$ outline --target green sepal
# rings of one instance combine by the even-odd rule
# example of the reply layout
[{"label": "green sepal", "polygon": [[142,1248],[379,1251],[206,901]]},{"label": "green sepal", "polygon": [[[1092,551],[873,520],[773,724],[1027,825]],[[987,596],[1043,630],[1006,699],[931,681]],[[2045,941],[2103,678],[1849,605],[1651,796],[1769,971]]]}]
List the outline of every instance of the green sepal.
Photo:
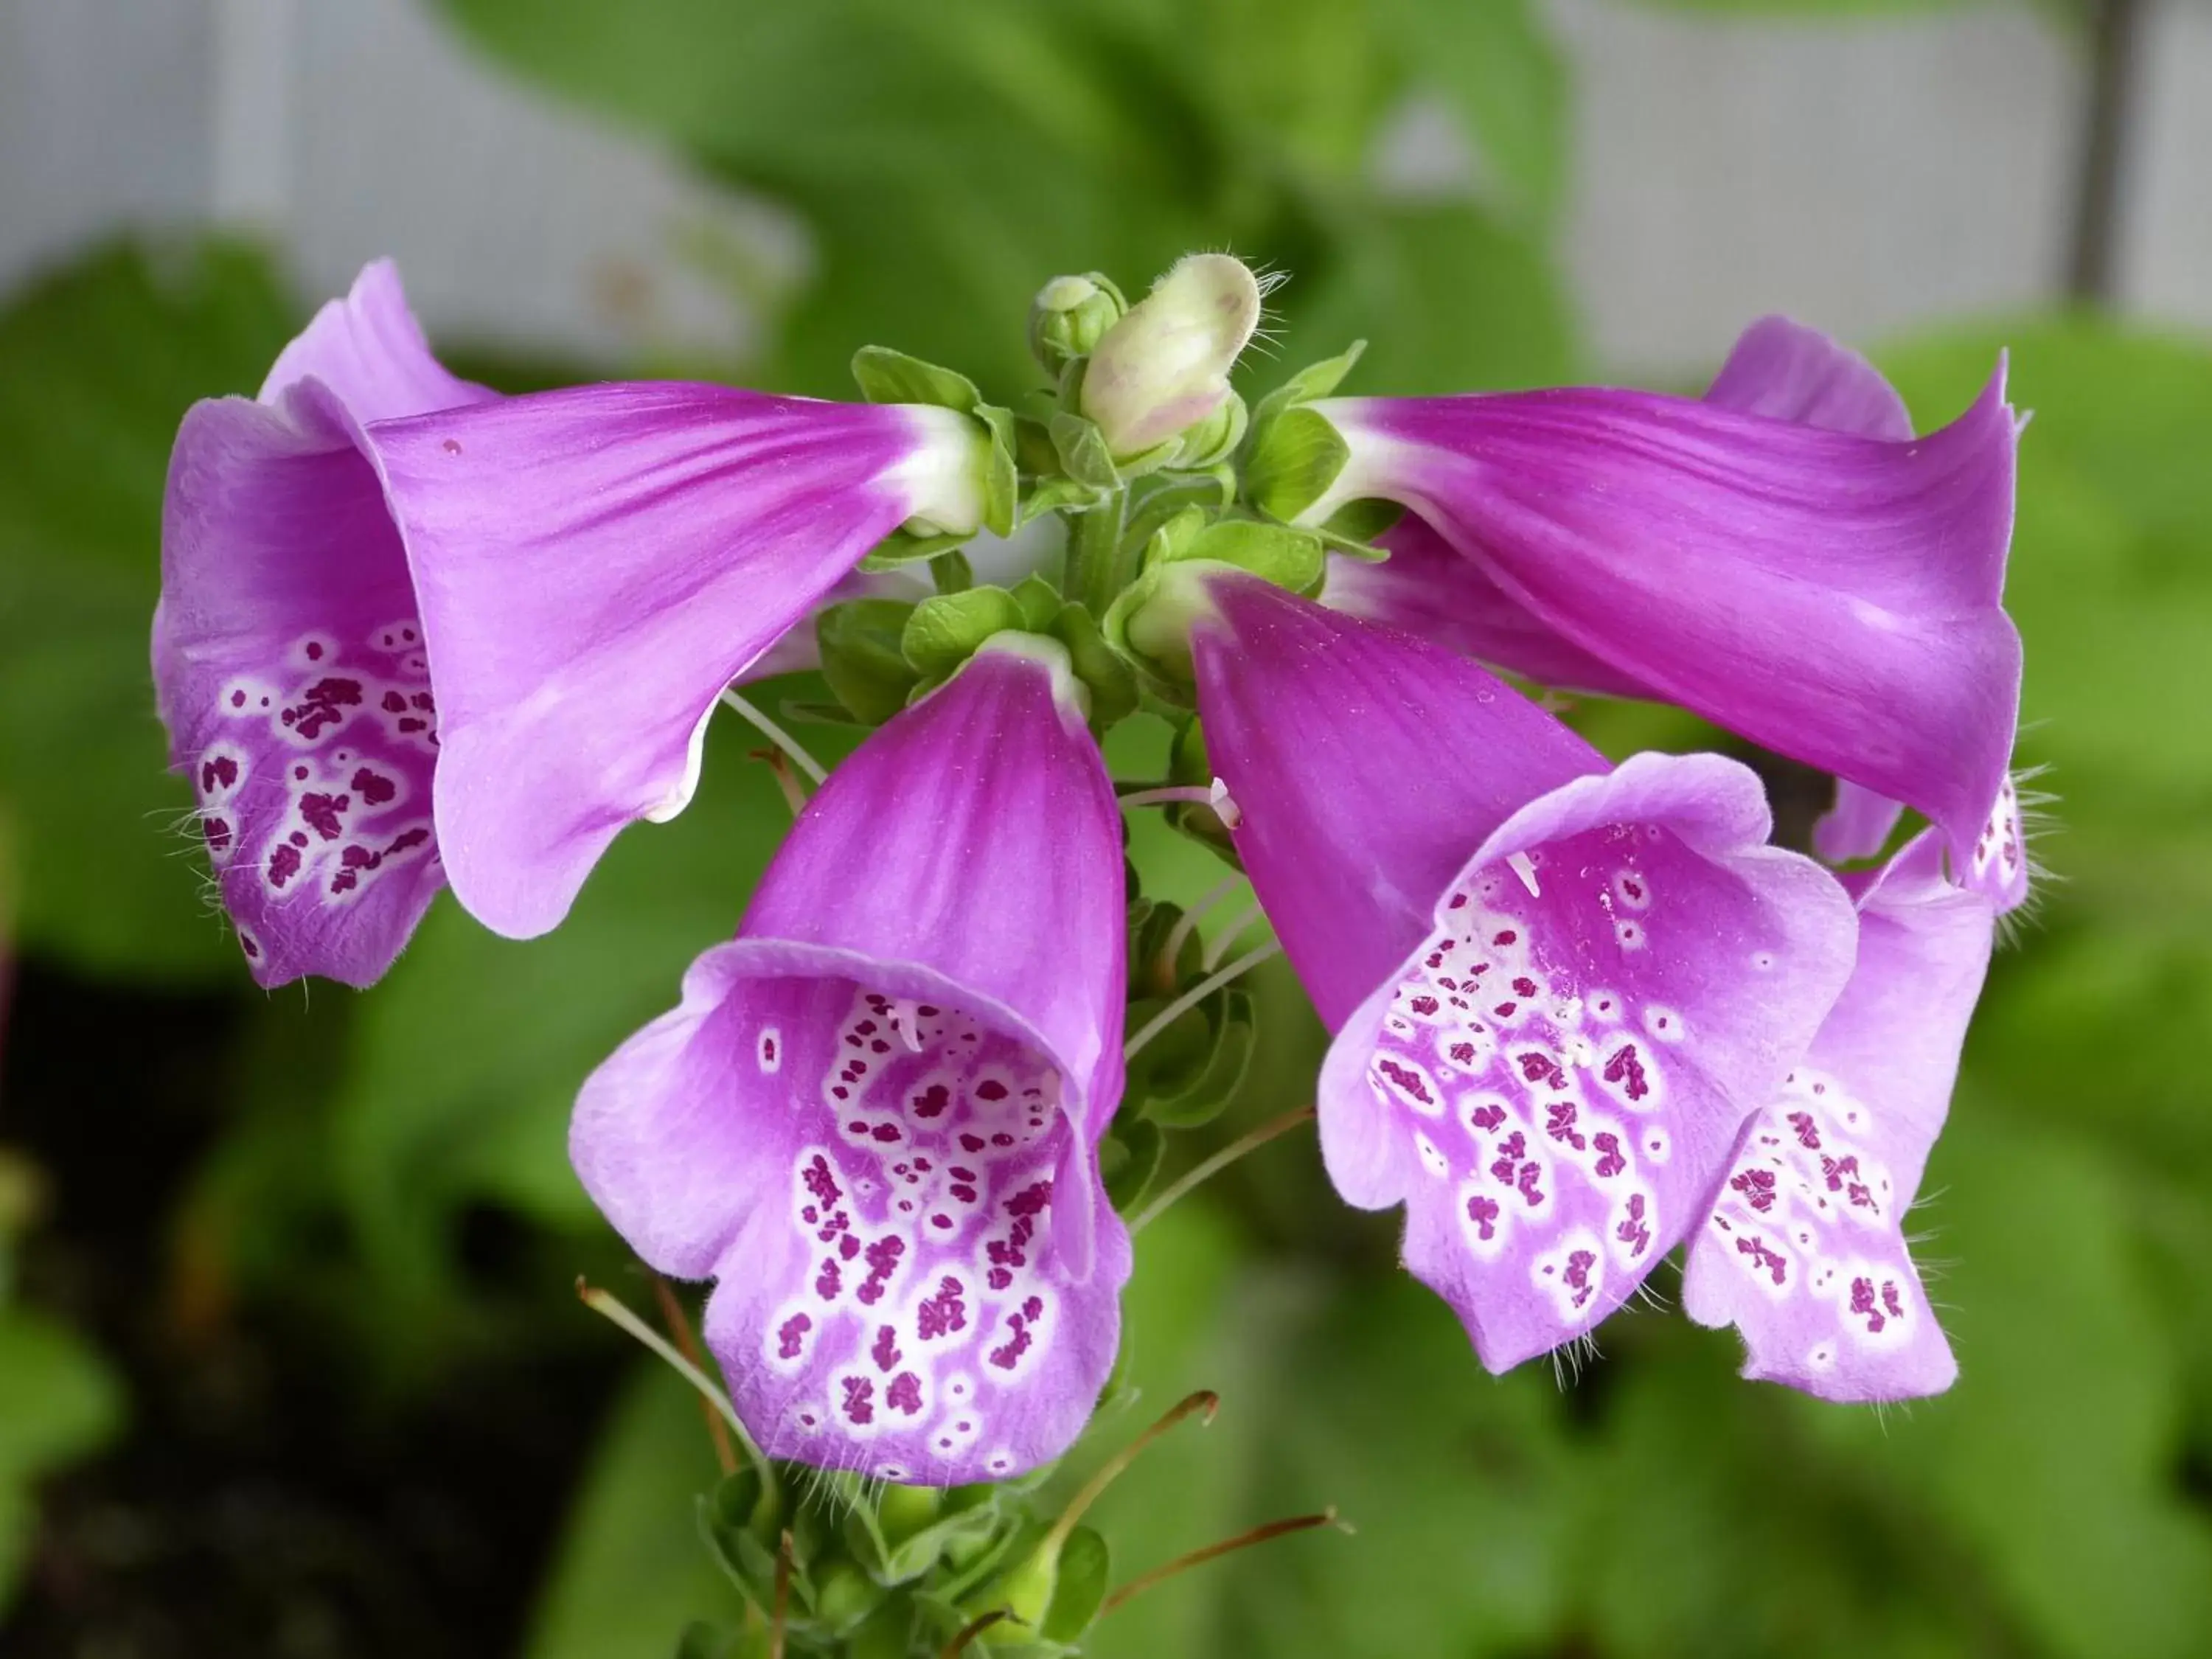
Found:
[{"label": "green sepal", "polygon": [[1005,588],[986,586],[927,599],[914,607],[901,635],[901,653],[922,682],[939,682],[957,670],[990,635],[1009,629],[1020,629],[1025,625],[1021,604]]},{"label": "green sepal", "polygon": [[1080,602],[1063,602],[1043,630],[1066,647],[1073,672],[1090,693],[1090,722],[1094,730],[1103,732],[1137,710],[1141,699],[1138,679],[1125,659],[1109,645],[1098,623]]},{"label": "green sepal", "polygon": [[1184,441],[1180,435],[1165,441],[1152,448],[1125,457],[1117,458],[1114,463],[1120,475],[1126,479],[1154,474],[1162,469],[1178,463],[1184,451]]},{"label": "green sepal", "polygon": [[930,561],[930,574],[936,592],[941,594],[963,592],[975,586],[973,568],[965,555],[957,548],[938,555]]},{"label": "green sepal", "polygon": [[1375,544],[1377,538],[1395,526],[1405,514],[1402,505],[1380,498],[1370,497],[1349,501],[1336,510],[1322,526],[1311,527],[1329,550],[1370,562],[1379,562],[1388,558],[1389,550]]},{"label": "green sepal", "polygon": [[1109,1588],[1111,1571],[1110,1548],[1103,1536],[1091,1528],[1079,1525],[1071,1532],[1060,1552],[1057,1583],[1040,1632],[1048,1641],[1074,1644],[1095,1622]]},{"label": "green sepal", "polygon": [[844,1559],[830,1563],[814,1577],[812,1609],[813,1621],[823,1634],[834,1641],[842,1640],[868,1620],[885,1601],[886,1589],[854,1560]]},{"label": "green sepal", "polygon": [[1343,353],[1299,369],[1260,400],[1251,413],[1251,429],[1256,437],[1273,419],[1296,405],[1331,395],[1352,371],[1364,353],[1366,341],[1356,340]]},{"label": "green sepal", "polygon": [[1158,1173],[1164,1150],[1164,1137],[1158,1125],[1141,1117],[1117,1123],[1100,1144],[1098,1155],[1101,1180],[1116,1212],[1126,1216],[1139,1204]]},{"label": "green sepal", "polygon": [[1228,1107],[1243,1081],[1256,1047],[1256,1025],[1251,997],[1241,989],[1231,988],[1201,1005],[1210,1039],[1202,1060],[1183,1088],[1172,1092],[1147,1092],[1141,1109],[1144,1118],[1169,1129],[1193,1130],[1213,1121]]},{"label": "green sepal", "polygon": [[920,536],[902,528],[891,532],[858,562],[857,569],[872,574],[890,571],[920,561],[931,560],[949,550],[957,549],[970,538],[965,535],[947,533]]},{"label": "green sepal", "polygon": [[1013,453],[1020,473],[1032,477],[1042,477],[1058,473],[1060,464],[1047,424],[1051,407],[1048,402],[1045,414],[1037,416],[1018,413],[1013,419]]},{"label": "green sepal", "polygon": [[1208,468],[1234,457],[1248,434],[1250,415],[1243,398],[1231,392],[1212,415],[1175,440],[1176,466],[1193,470]]},{"label": "green sepal", "polygon": [[834,695],[854,720],[866,726],[880,725],[906,706],[919,677],[904,653],[903,639],[918,606],[889,599],[860,599],[827,607],[814,622],[822,675]]},{"label": "green sepal", "polygon": [[850,368],[864,398],[872,404],[923,404],[949,408],[965,413],[976,413],[981,406],[981,392],[969,379],[953,371],[888,348],[870,345],[861,348],[854,356]]},{"label": "green sepal", "polygon": [[1012,410],[1000,406],[979,403],[969,411],[988,428],[993,441],[982,516],[982,526],[999,537],[1011,535],[1018,521],[1020,505],[1019,471],[1017,462],[1018,432],[1017,419]]},{"label": "green sepal", "polygon": [[1310,594],[1318,590],[1326,566],[1321,538],[1308,531],[1243,518],[1218,520],[1175,547],[1170,556],[1177,561],[1202,561],[1233,566],[1294,592]]},{"label": "green sepal", "polygon": [[1123,544],[1142,547],[1154,533],[1187,508],[1197,507],[1210,516],[1234,504],[1236,485],[1234,476],[1215,469],[1201,472],[1154,474],[1131,489],[1126,512]]},{"label": "green sepal", "polygon": [[1109,491],[1119,488],[1123,479],[1097,424],[1081,416],[1064,410],[1052,416],[1048,429],[1063,473],[1072,480],[1097,490]]},{"label": "green sepal", "polygon": [[1042,633],[1048,631],[1063,603],[1062,597],[1057,588],[1041,576],[1032,574],[1024,578],[1012,591],[1022,613],[1024,628],[1030,632]]},{"label": "green sepal", "polygon": [[1099,506],[1109,492],[1057,473],[1042,478],[1030,492],[1021,507],[1021,520],[1025,523],[1050,513],[1066,510],[1085,510]]},{"label": "green sepal", "polygon": [[1310,409],[1293,406],[1260,429],[1245,463],[1244,484],[1247,500],[1258,510],[1285,523],[1293,520],[1324,495],[1351,457],[1348,444],[1325,417]]}]

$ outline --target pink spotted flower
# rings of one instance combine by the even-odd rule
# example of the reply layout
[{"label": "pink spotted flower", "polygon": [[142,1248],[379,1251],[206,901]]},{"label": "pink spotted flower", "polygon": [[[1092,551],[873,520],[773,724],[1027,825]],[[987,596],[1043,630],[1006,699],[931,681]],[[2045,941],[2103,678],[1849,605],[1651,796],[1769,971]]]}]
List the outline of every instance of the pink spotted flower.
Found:
[{"label": "pink spotted flower", "polygon": [[258,981],[271,986],[310,972],[366,985],[388,968],[441,884],[495,932],[527,938],[558,923],[599,856],[624,825],[680,811],[695,787],[705,723],[718,698],[902,522],[957,532],[978,523],[990,440],[976,421],[947,408],[824,403],[695,384],[609,384],[504,399],[452,377],[431,358],[390,265],[377,264],[283,352],[258,398],[207,400],[186,415],[173,456],[163,523],[163,590],[153,630],[154,678],[175,765],[190,775],[220,890]]},{"label": "pink spotted flower", "polygon": [[706,1328],[743,1419],[769,1455],[901,1482],[940,1485],[1000,1479],[1058,1457],[1086,1422],[1114,1361],[1130,1240],[1100,1185],[1095,1150],[1121,1093],[1125,980],[1122,854],[1115,798],[1062,648],[1049,640],[998,635],[944,686],[872,734],[810,801],[760,885],[734,940],[702,955],[686,975],[681,1006],[641,1030],[587,1080],[574,1115],[570,1152],[585,1188],[644,1261],[676,1277],[715,1279]]}]

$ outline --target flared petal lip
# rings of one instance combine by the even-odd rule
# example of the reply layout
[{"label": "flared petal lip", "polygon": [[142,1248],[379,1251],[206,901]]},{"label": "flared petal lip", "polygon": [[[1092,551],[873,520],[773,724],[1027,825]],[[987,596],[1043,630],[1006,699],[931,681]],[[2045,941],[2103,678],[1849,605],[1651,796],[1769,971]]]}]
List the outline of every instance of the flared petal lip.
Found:
[{"label": "flared petal lip", "polygon": [[[1572,779],[1515,812],[1466,860],[1455,879],[1558,838],[1611,823],[1659,817],[1696,853],[1803,870],[1803,902],[1826,908],[1826,917],[1811,919],[1805,931],[1828,947],[1799,971],[1822,974],[1828,981],[1826,1000],[1832,1004],[1848,981],[1856,951],[1857,911],[1845,887],[1802,855],[1765,844],[1771,828],[1771,811],[1757,775],[1738,762],[1717,755],[1671,756],[1648,753],[1635,755],[1612,771]],[[1407,1191],[1392,1170],[1359,1158],[1342,1128],[1360,1109],[1367,1090],[1367,1062],[1398,984],[1417,971],[1424,946],[1416,946],[1364,1000],[1334,1036],[1317,1083],[1323,1158],[1340,1194],[1356,1207],[1382,1210],[1403,1200]]]},{"label": "flared petal lip", "polygon": [[[1098,1218],[1095,1209],[1096,1159],[1090,1126],[1092,1100],[1118,1066],[1120,1057],[1101,1047],[1086,1068],[1080,1058],[1064,1054],[1041,1029],[1011,1006],[917,962],[878,957],[859,951],[782,939],[742,936],[710,951],[692,969],[723,984],[742,980],[805,977],[848,979],[881,994],[952,1003],[1004,1035],[1032,1046],[1052,1060],[1068,1091],[1060,1107],[1070,1129],[1069,1149],[1053,1205],[1053,1241],[1076,1283],[1087,1282],[1094,1267]],[[688,975],[684,999],[691,999],[693,986]],[[1059,1201],[1060,1188],[1066,1188],[1066,1205]]]}]

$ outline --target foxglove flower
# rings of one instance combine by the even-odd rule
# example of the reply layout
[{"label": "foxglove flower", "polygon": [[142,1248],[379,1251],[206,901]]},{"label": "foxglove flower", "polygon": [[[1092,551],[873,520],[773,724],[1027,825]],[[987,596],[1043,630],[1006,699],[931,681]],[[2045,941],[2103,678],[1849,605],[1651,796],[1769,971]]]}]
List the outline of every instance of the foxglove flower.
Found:
[{"label": "foxglove flower", "polygon": [[1357,612],[1440,635],[1448,644],[1551,684],[1676,702],[1754,741],[1920,809],[1943,828],[1961,877],[2015,902],[2027,877],[2016,848],[2007,864],[2008,778],[2021,669],[2018,635],[2001,606],[2018,428],[1997,376],[1966,414],[1941,431],[1913,440],[1897,397],[1862,360],[1783,319],[1767,319],[1746,334],[1705,401],[1600,388],[1417,399],[1334,398],[1307,404],[1342,444],[1341,464],[1320,495],[1280,502],[1315,522],[1355,498],[1388,498],[1412,510],[1385,538],[1393,557],[1379,568],[1334,573],[1332,600]]},{"label": "foxglove flower", "polygon": [[432,818],[438,716],[414,583],[363,434],[368,422],[488,402],[494,394],[449,375],[431,356],[388,262],[368,266],[344,300],[330,302],[282,353],[257,398],[205,400],[186,414],[173,453],[164,511],[162,594],[153,623],[153,672],[174,765],[191,775],[208,853],[254,978],[267,987],[312,972],[365,986],[388,968],[444,880]]},{"label": "foxglove flower", "polygon": [[1770,817],[1756,776],[1717,756],[1639,756],[1615,769],[1565,728],[1469,661],[1437,647],[1312,605],[1248,576],[1208,577],[1191,642],[1209,754],[1241,811],[1237,848],[1286,951],[1334,1036],[1319,1086],[1322,1152],[1339,1193],[1362,1208],[1407,1206],[1406,1264],[1457,1310],[1486,1366],[1499,1371],[1584,1334],[1627,1296],[1698,1218],[1752,1109],[1774,1097],[1844,984],[1851,963],[1855,921],[1844,890],[1813,861],[1765,845]]},{"label": "foxglove flower", "polygon": [[416,576],[441,715],[435,811],[447,875],[461,903],[495,932],[529,938],[557,925],[599,855],[624,825],[680,812],[696,786],[705,724],[722,690],[750,667],[890,532],[906,521],[963,532],[980,524],[991,440],[981,423],[949,408],[819,403],[704,385],[642,383],[577,387],[380,424],[369,435]]},{"label": "foxglove flower", "polygon": [[584,1086],[573,1122],[571,1152],[586,1188],[637,1253],[661,1272],[717,1280],[706,1324],[741,1413],[769,1454],[910,1483],[942,1484],[1000,1478],[1057,1456],[1079,1431],[1113,1364],[1129,1239],[1100,1188],[1094,1152],[1121,1094],[1125,959],[1121,831],[1114,793],[1061,648],[1049,641],[1000,635],[940,690],[872,736],[812,799],[762,883],[735,941],[706,952],[688,973],[682,1005],[631,1038]]},{"label": "foxglove flower", "polygon": [[1691,1241],[1684,1285],[1685,1310],[1703,1324],[1736,1324],[1747,1344],[1746,1376],[1778,1381],[1834,1401],[1888,1401],[1940,1392],[1955,1378],[1956,1364],[1911,1259],[1901,1226],[1947,1110],[1966,1032],[1990,959],[1996,911],[1986,897],[1945,879],[1939,837],[1924,830],[1880,871],[1844,878],[1856,889],[1860,921],[1856,962],[1848,985],[1804,1057],[1742,1131],[1717,1199]]}]

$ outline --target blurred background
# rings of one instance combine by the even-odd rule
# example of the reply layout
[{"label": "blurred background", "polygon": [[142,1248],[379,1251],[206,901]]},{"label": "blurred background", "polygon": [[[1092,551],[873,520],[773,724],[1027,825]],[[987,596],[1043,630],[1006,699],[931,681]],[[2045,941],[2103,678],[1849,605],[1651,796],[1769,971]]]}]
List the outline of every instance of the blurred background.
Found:
[{"label": "blurred background", "polygon": [[[1905,1411],[1843,1411],[1734,1380],[1736,1340],[1649,1309],[1617,1315],[1579,1376],[1482,1375],[1449,1313],[1394,1269],[1395,1221],[1335,1205],[1308,1136],[1273,1145],[1146,1232],[1129,1309],[1137,1413],[1102,1425],[1087,1459],[1194,1387],[1223,1393],[1221,1420],[1154,1450],[1102,1511],[1124,1573],[1275,1516],[1335,1503],[1359,1532],[1298,1538],[1161,1588],[1107,1621],[1091,1650],[1108,1656],[2203,1656],[2212,1644],[2212,6],[2201,0],[1948,5],[1893,0],[0,0],[0,1651],[13,1659],[392,1656],[664,1659],[686,1620],[732,1610],[690,1517],[714,1467],[693,1401],[575,1305],[575,1273],[647,1295],[567,1171],[562,1133],[577,1081],[733,923],[787,816],[744,735],[716,731],[701,799],[677,823],[626,834],[560,933],[526,945],[490,939],[445,900],[382,986],[254,991],[207,898],[182,784],[166,776],[144,664],[167,447],[192,398],[254,389],[282,342],[368,258],[392,253],[447,361],[508,390],[606,374],[679,374],[842,396],[851,349],[873,340],[963,368],[1006,398],[1026,384],[1024,307],[1046,276],[1100,267],[1136,289],[1187,248],[1224,246],[1287,271],[1276,351],[1249,365],[1249,391],[1365,335],[1358,392],[1437,392],[1601,379],[1694,391],[1745,322],[1780,309],[1868,349],[1928,427],[1955,415],[2006,347],[2027,432],[2010,597],[2029,647],[2024,763],[2046,768],[2045,900],[1997,963],[1916,1223],[1964,1374],[1952,1394]],[[1260,978],[1266,1046],[1222,1139],[1305,1098],[1320,1036],[1280,972]],[[1575,716],[1613,749],[1708,740],[1664,711],[1586,704]],[[1202,852],[1147,832],[1136,848],[1151,889],[1188,897],[1215,879]]]}]

